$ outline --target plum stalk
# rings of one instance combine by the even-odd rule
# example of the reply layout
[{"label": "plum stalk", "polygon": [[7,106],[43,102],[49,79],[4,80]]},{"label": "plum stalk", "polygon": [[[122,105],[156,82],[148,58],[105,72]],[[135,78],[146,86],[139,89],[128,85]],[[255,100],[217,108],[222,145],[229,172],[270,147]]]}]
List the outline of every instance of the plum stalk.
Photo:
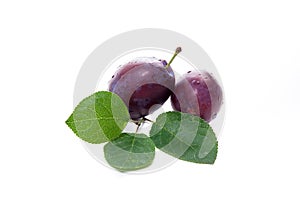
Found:
[{"label": "plum stalk", "polygon": [[177,47],[172,57],[168,63],[165,67],[166,70],[171,64],[177,55],[182,51],[181,47]]}]

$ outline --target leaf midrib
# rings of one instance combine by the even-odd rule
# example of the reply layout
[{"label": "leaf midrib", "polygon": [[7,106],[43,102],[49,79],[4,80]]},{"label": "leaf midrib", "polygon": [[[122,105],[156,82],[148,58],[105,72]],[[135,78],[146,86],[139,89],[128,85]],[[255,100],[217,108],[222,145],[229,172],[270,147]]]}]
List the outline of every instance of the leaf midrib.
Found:
[{"label": "leaf midrib", "polygon": [[[133,138],[131,146],[129,152],[132,153],[133,147],[135,140],[136,136],[134,135],[132,136],[135,138]],[[124,168],[125,164],[128,162],[130,155],[131,154],[129,154],[126,159],[125,161],[121,167],[122,168]]]},{"label": "leaf midrib", "polygon": [[[190,148],[194,150],[195,151],[197,150],[195,149],[190,145],[186,143],[186,142],[182,140],[178,137],[175,135],[178,135],[171,132],[171,131],[164,127],[161,129],[163,129],[169,133],[174,137],[176,138],[181,142],[188,146],[187,150],[189,148]],[[198,130],[197,133],[198,135]],[[193,140],[194,142],[194,139]]]}]

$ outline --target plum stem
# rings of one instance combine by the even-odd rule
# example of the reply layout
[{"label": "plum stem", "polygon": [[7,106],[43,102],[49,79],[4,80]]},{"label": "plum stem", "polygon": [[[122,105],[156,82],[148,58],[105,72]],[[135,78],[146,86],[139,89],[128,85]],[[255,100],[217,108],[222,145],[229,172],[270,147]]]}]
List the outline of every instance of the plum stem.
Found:
[{"label": "plum stem", "polygon": [[173,55],[171,59],[165,67],[166,70],[171,64],[177,55],[182,51],[181,47],[177,47],[174,54]]},{"label": "plum stem", "polygon": [[136,133],[137,133],[139,129],[145,122],[149,122],[153,123],[155,122],[147,118],[144,117],[139,120],[132,120],[132,122],[134,122],[137,126],[135,134]]},{"label": "plum stem", "polygon": [[144,121],[147,121],[153,123],[155,122],[145,117],[143,117]]},{"label": "plum stem", "polygon": [[137,125],[136,132],[137,133],[140,127],[145,121],[145,119],[143,118],[139,120],[136,124]]}]

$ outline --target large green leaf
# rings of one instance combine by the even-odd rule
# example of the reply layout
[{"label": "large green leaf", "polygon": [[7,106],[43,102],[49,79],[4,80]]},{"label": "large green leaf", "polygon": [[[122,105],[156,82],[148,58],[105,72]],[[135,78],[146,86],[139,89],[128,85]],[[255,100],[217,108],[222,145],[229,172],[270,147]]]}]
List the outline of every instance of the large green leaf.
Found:
[{"label": "large green leaf", "polygon": [[100,91],[95,93],[88,97],[84,99],[80,102],[66,122],[66,123],[73,131],[78,137],[87,142],[92,143],[101,143],[112,140],[118,137],[127,124],[130,119],[130,117],[126,106],[119,96],[113,93],[104,91]]},{"label": "large green leaf", "polygon": [[151,138],[155,144],[155,146],[166,153],[171,155],[182,160],[198,163],[209,164],[214,164],[217,155],[218,143],[215,135],[209,124],[200,118],[196,116],[189,114],[178,112],[168,112],[162,114],[157,117],[156,122],[152,126],[150,133]]},{"label": "large green leaf", "polygon": [[155,146],[151,139],[147,136],[143,134],[123,133],[120,137],[108,143],[104,147],[104,154],[107,161],[110,165],[120,171],[128,171],[140,169],[149,166],[152,162],[154,158],[155,154]]}]

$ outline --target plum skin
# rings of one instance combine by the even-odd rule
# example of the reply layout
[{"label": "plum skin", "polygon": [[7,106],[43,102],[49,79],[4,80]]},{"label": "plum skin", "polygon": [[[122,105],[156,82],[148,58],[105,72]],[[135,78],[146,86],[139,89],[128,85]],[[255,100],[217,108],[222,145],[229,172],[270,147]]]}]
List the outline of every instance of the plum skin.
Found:
[{"label": "plum skin", "polygon": [[215,78],[209,73],[205,71],[189,72],[183,76],[182,80],[177,83],[174,91],[171,97],[171,102],[173,109],[180,112],[189,113],[198,116],[208,122],[209,122],[215,118],[221,107],[223,100],[223,94],[222,89]]},{"label": "plum skin", "polygon": [[174,73],[171,67],[165,68],[167,64],[166,60],[162,60],[152,57],[144,57],[135,59],[120,67],[114,75],[109,83],[109,91],[115,93],[120,96],[128,108],[132,120],[137,120],[146,116],[150,114],[154,111],[167,100],[172,93],[171,91],[175,88],[175,78]]}]

